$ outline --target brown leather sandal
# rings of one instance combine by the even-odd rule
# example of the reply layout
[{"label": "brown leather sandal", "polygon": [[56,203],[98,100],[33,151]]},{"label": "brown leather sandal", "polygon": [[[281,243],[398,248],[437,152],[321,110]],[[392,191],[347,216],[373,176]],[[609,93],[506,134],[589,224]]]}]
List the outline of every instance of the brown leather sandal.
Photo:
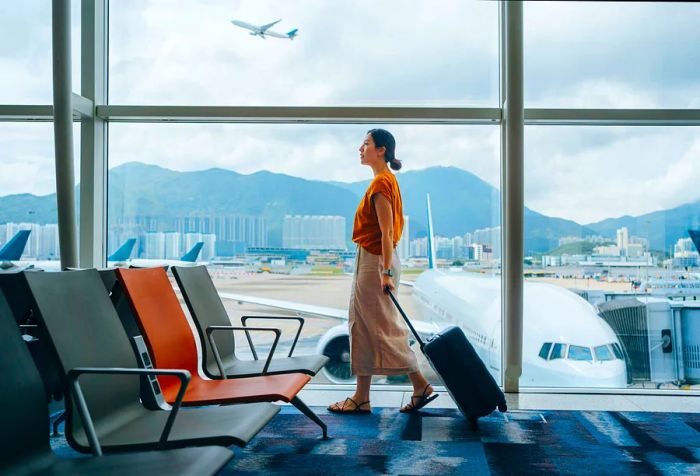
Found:
[{"label": "brown leather sandal", "polygon": [[403,407],[399,410],[402,413],[410,413],[415,412],[422,408],[432,401],[436,399],[439,395],[434,391],[430,394],[426,393],[429,388],[431,388],[431,384],[428,384],[423,391],[421,395],[416,396],[416,395],[411,396],[410,402]]},{"label": "brown leather sandal", "polygon": [[[360,408],[364,405],[369,405],[370,401],[366,401],[359,404],[349,397],[348,397],[342,402],[337,402],[332,404],[327,407],[328,411],[335,413],[350,414],[362,414],[371,413],[371,408]],[[352,403],[353,407],[349,407],[348,402]]]}]

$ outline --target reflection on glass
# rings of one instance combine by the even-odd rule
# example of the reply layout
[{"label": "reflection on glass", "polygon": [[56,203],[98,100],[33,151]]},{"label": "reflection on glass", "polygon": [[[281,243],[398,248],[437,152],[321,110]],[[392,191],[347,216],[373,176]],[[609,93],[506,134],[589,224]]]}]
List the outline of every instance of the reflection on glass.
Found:
[{"label": "reflection on glass", "polygon": [[[110,255],[133,240],[124,264],[164,264],[178,262],[197,243],[203,244],[193,263],[206,265],[219,292],[239,294],[239,299],[223,301],[230,318],[236,324],[244,314],[277,313],[293,315],[310,305],[323,306],[308,317],[293,355],[323,352],[331,360],[314,382],[351,383],[347,314],[356,251],[350,237],[355,210],[371,178],[371,171],[361,165],[358,149],[370,125],[110,124],[108,251]],[[406,226],[397,250],[403,266],[400,280],[414,284],[399,286],[399,300],[425,337],[449,324],[462,326],[492,373],[500,380],[500,261],[498,128],[489,126],[433,126],[385,125],[397,138],[397,156],[405,165],[397,175],[402,193]],[[426,193],[431,194],[437,269],[428,270]],[[283,332],[280,353],[288,353],[297,328],[293,322],[280,322]],[[242,357],[249,357],[249,345],[243,335],[236,346]],[[376,383],[408,383],[403,377],[377,377]],[[420,354],[419,365],[434,383],[437,378]],[[272,344],[270,335],[256,336],[256,348]],[[275,300],[276,309],[260,306],[260,299]]]}]

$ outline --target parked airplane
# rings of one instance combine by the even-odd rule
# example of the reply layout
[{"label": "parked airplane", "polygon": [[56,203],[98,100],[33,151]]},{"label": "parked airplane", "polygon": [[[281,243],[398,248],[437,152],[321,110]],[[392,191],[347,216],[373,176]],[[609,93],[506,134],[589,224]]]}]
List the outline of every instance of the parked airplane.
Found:
[{"label": "parked airplane", "polygon": [[19,230],[0,250],[0,269],[4,270],[17,268],[17,265],[12,261],[19,261],[23,253],[27,243],[31,230]]},{"label": "parked airplane", "polygon": [[129,265],[133,267],[145,267],[168,266],[193,266],[197,264],[206,264],[201,262],[197,263],[197,259],[204,244],[204,242],[197,242],[193,247],[178,260],[166,259],[133,259],[128,262]]},{"label": "parked airplane", "polygon": [[231,20],[231,24],[251,31],[249,35],[258,36],[265,40],[267,36],[278,38],[293,40],[298,35],[298,29],[294,29],[285,34],[281,34],[270,30],[270,28],[281,21],[281,19],[274,22],[260,26],[253,25],[239,20]]},{"label": "parked airplane", "polygon": [[[616,335],[591,304],[572,292],[554,285],[526,281],[524,285],[523,338],[523,367],[520,381],[522,386],[545,387],[627,387],[626,368],[622,348]],[[413,286],[413,297],[417,311],[423,319],[412,321],[421,334],[430,335],[449,325],[457,325],[461,327],[497,381],[501,379],[501,283],[498,277],[479,276],[465,272],[442,272],[436,265],[431,212],[428,196],[428,220],[429,268],[418,277]],[[319,340],[318,351],[332,358],[324,369],[325,376],[334,382],[345,383],[351,381],[349,362],[349,341],[347,324],[341,324],[329,330]],[[224,293],[219,294],[225,298],[288,310],[298,313],[347,320],[347,310],[314,306],[290,302]]]}]

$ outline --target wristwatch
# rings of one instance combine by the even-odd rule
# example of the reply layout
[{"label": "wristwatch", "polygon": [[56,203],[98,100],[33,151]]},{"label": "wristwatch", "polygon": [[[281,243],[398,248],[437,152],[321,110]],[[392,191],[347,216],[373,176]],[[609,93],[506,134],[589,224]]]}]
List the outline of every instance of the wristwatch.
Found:
[{"label": "wristwatch", "polygon": [[391,269],[384,269],[382,273],[384,275],[391,277],[395,276],[394,275]]}]

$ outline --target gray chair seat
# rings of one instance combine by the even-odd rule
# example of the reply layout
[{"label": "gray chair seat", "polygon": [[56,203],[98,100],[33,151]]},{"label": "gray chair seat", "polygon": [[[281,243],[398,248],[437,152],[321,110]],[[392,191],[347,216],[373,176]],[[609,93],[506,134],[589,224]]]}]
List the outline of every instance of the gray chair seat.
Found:
[{"label": "gray chair seat", "polygon": [[[314,375],[328,362],[329,358],[324,355],[304,355],[282,358],[272,358],[267,374],[280,374],[296,372],[300,369],[307,369]],[[251,360],[242,360],[228,356],[223,362],[224,368],[228,378],[232,378],[254,376],[261,374],[266,361],[265,359]],[[208,373],[217,377],[220,373],[215,361],[208,364]]]},{"label": "gray chair seat", "polygon": [[233,456],[230,450],[222,447],[200,447],[196,448],[185,448],[166,451],[152,451],[119,455],[106,455],[96,458],[48,458],[31,463],[8,468],[6,473],[18,476],[40,475],[44,476],[65,475],[77,476],[86,475],[115,476],[151,476],[159,474],[185,475],[198,476],[210,472],[210,468],[222,468]]},{"label": "gray chair seat", "polygon": [[[269,403],[255,403],[238,405],[199,407],[201,408],[183,409],[178,413],[167,442],[168,448],[191,446],[194,439],[199,445],[214,444],[228,446],[233,445],[244,446],[280,411],[280,407]],[[146,448],[154,446],[153,442],[157,442],[168,417],[168,412],[148,410],[137,408],[138,416],[129,422],[122,425],[110,432],[100,435],[100,442],[105,450],[118,451],[139,446]],[[88,444],[85,434],[81,431],[73,434],[75,441],[87,450]]]}]

